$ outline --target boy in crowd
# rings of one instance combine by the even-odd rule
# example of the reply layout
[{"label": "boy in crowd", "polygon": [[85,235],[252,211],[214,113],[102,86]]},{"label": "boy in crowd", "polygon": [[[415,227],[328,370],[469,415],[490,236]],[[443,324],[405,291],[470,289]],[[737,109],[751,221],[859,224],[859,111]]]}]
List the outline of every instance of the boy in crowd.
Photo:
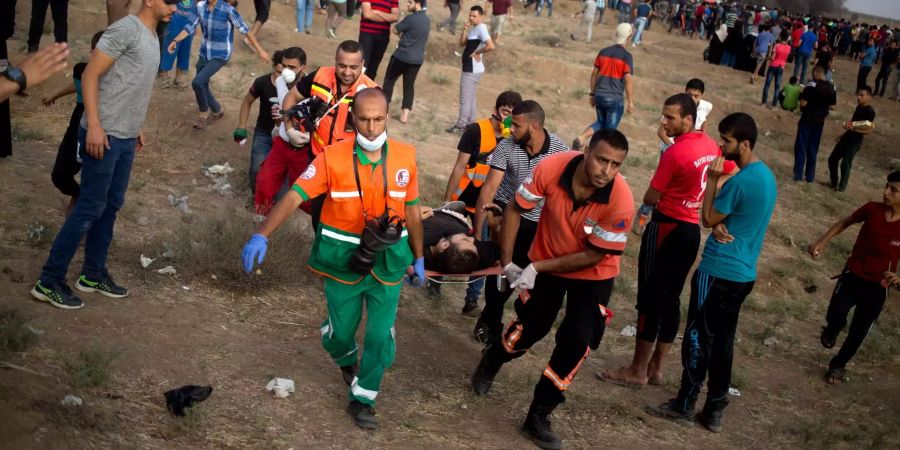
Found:
[{"label": "boy in crowd", "polygon": [[784,86],[778,96],[778,99],[782,109],[793,112],[796,111],[799,106],[799,98],[802,91],[802,86],[799,85],[798,77],[792,76],[789,81],[788,85]]},{"label": "boy in crowd", "polygon": [[[705,89],[705,85],[702,80],[695,78],[688,81],[685,88],[685,93],[691,96],[696,106],[696,116],[694,119],[694,130],[705,132],[705,127],[706,121],[713,108],[711,103],[702,99]],[[658,135],[660,139],[660,152],[663,152],[674,143],[674,139],[668,135],[662,122],[658,130]]]},{"label": "boy in crowd", "polygon": [[826,315],[826,325],[822,330],[820,339],[822,346],[828,349],[833,348],[840,333],[847,324],[847,317],[851,308],[855,308],[848,334],[838,353],[830,362],[825,378],[828,383],[833,384],[844,381],[846,365],[855,354],[880,315],[887,297],[886,288],[900,288],[900,278],[895,274],[900,257],[900,171],[894,171],[888,175],[881,202],[868,202],[849,216],[832,225],[823,236],[810,246],[809,253],[814,258],[820,256],[828,241],[853,225],[863,223],[843,272],[838,279]]},{"label": "boy in crowd", "polygon": [[[842,127],[847,131],[837,139],[837,143],[828,159],[831,187],[838,192],[846,189],[853,159],[863,143],[863,136],[874,131],[875,109],[870,105],[873,94],[870,86],[863,86],[857,90],[858,105],[853,114],[850,122],[843,122]],[[853,124],[859,121],[868,121],[873,122],[873,126],[856,129]],[[840,178],[838,174],[838,164],[840,164]]]}]

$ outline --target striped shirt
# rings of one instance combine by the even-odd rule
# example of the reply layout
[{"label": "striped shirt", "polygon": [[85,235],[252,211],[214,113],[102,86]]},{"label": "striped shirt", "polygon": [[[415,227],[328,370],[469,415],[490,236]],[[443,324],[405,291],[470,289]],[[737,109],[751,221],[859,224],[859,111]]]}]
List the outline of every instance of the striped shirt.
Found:
[{"label": "striped shirt", "polygon": [[[547,156],[557,153],[569,151],[568,147],[555,135],[548,132],[544,128],[545,138],[541,151],[533,157],[523,148],[514,142],[512,137],[504,139],[498,143],[489,160],[490,168],[505,172],[498,189],[494,201],[506,204],[515,199],[516,192],[521,185],[530,183],[533,172],[538,163]],[[542,200],[532,209],[522,213],[522,217],[533,222],[538,222],[543,205]]]},{"label": "striped shirt", "polygon": [[[360,34],[389,35],[391,23],[373,21],[365,18],[361,18],[360,23]],[[390,14],[392,9],[399,9],[399,0],[366,0],[361,3],[369,3],[373,11],[379,11]]]},{"label": "striped shirt", "polygon": [[200,0],[192,11],[191,20],[182,30],[191,35],[199,23],[203,33],[203,37],[199,51],[199,55],[207,60],[218,59],[229,60],[232,53],[233,42],[234,38],[233,27],[243,34],[247,34],[249,29],[235,8],[230,5],[224,0],[219,0],[210,12],[207,0]]},{"label": "striped shirt", "polygon": [[606,98],[616,99],[620,100],[624,99],[624,92],[625,88],[624,81],[625,75],[634,75],[634,68],[632,56],[623,46],[618,44],[604,48],[600,51],[595,59],[594,66],[599,71],[594,94]]}]

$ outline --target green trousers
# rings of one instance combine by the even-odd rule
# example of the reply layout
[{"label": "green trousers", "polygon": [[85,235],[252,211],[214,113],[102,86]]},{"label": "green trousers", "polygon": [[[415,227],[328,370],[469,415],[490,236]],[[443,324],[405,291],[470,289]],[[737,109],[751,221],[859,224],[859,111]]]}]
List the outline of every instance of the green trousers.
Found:
[{"label": "green trousers", "polygon": [[402,283],[392,286],[382,284],[372,276],[368,275],[356,284],[350,286],[325,277],[324,291],[327,303],[328,317],[321,327],[323,346],[339,367],[356,364],[359,359],[356,333],[362,317],[363,304],[365,304],[367,313],[364,347],[357,377],[353,381],[350,388],[349,400],[355,400],[369,405],[374,405],[384,371],[391,366],[395,355],[394,326]]}]

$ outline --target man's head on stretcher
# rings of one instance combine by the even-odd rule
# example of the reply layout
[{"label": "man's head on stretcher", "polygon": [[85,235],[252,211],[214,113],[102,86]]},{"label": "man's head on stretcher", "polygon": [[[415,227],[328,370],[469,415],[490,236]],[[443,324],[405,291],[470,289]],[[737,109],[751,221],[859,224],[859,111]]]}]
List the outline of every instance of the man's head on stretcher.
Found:
[{"label": "man's head on stretcher", "polygon": [[425,234],[425,264],[427,269],[447,274],[466,274],[489,267],[495,264],[499,256],[499,249],[495,242],[476,241],[472,233],[472,229],[464,214],[464,203],[457,212],[451,208],[433,209],[426,207],[422,207],[423,227]]}]

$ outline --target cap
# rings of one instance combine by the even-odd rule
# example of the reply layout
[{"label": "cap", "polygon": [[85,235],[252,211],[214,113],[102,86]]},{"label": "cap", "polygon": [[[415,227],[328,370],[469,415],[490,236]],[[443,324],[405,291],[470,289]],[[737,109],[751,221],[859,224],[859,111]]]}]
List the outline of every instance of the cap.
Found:
[{"label": "cap", "polygon": [[628,23],[620,23],[616,28],[616,44],[622,45],[626,43],[629,37],[632,33],[633,27]]}]

